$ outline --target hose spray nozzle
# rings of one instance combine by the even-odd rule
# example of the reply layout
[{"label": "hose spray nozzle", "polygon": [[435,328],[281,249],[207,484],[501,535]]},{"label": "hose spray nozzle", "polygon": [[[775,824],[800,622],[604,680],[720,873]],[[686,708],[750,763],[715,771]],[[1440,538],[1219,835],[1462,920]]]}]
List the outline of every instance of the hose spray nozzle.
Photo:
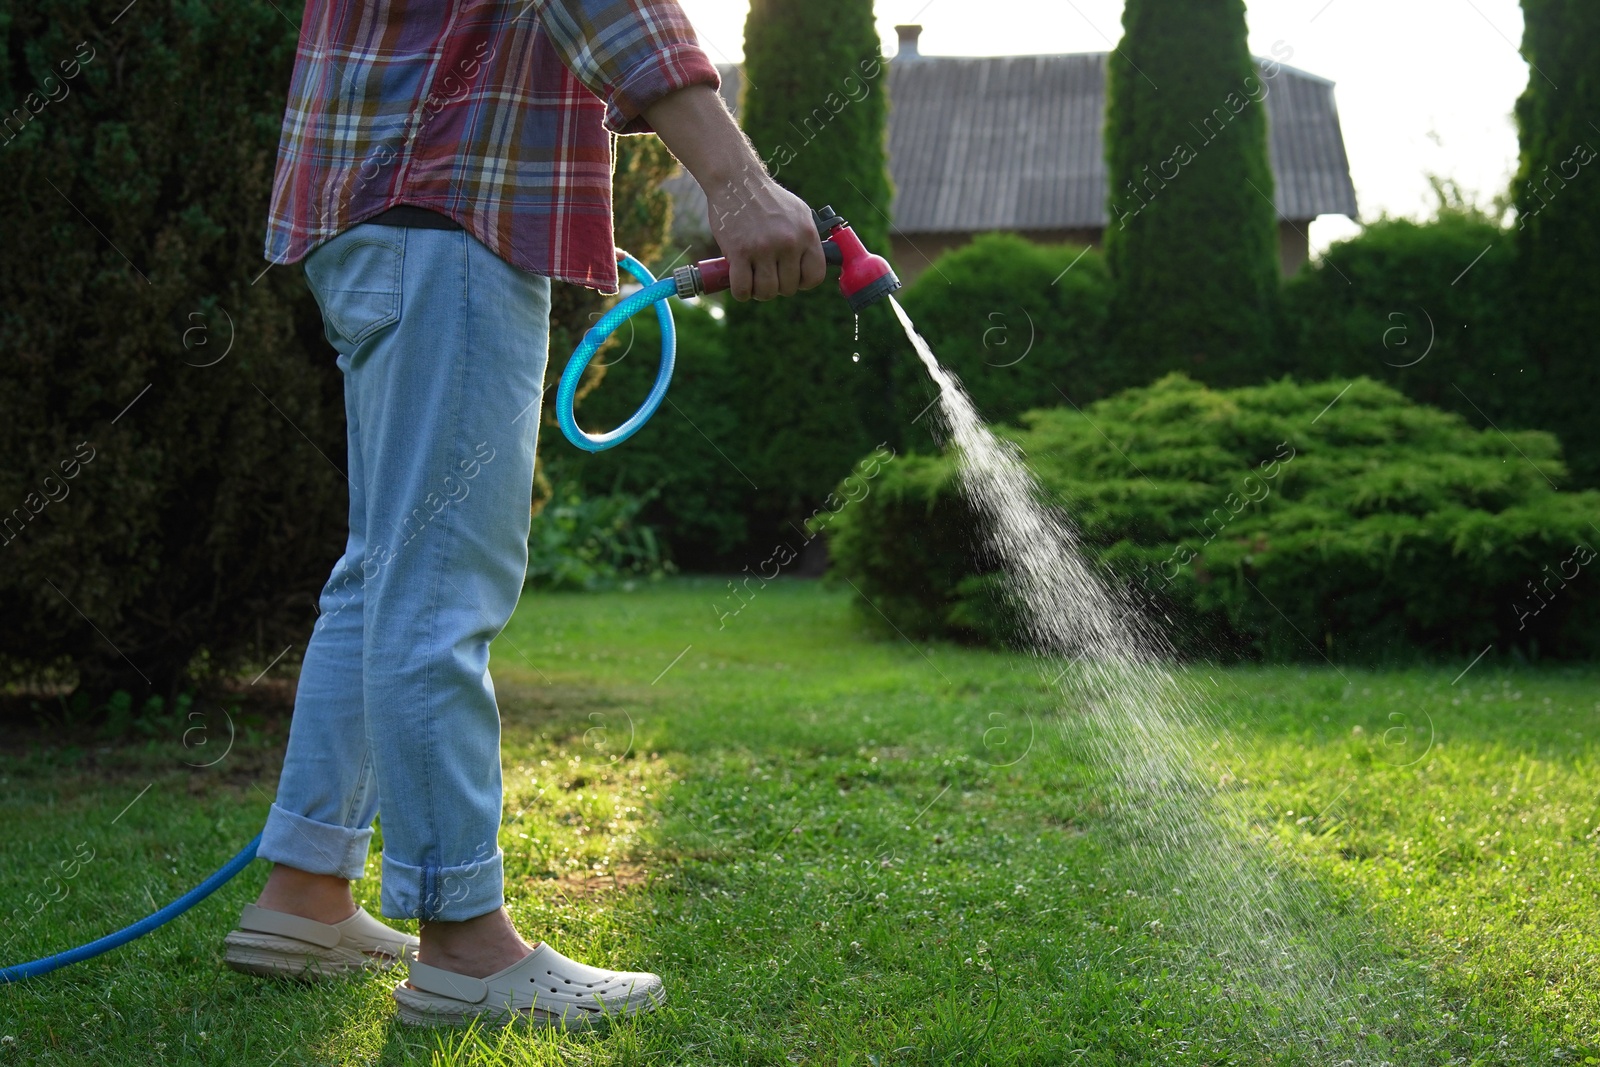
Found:
[{"label": "hose spray nozzle", "polygon": [[[813,212],[827,262],[841,267],[839,289],[855,313],[900,288],[902,284],[886,260],[867,251],[849,224],[828,205]],[[716,258],[681,267],[673,272],[677,295],[683,299],[725,290],[729,287],[729,268],[727,258]]]}]

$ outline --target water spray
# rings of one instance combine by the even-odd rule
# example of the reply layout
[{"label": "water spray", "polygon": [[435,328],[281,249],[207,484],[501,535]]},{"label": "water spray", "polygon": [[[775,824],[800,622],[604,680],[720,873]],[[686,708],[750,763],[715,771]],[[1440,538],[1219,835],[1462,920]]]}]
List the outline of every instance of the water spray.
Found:
[{"label": "water spray", "polygon": [[[669,387],[676,360],[676,335],[668,299],[673,296],[685,300],[729,289],[729,261],[722,256],[677,268],[670,277],[659,279],[634,258],[619,250],[618,263],[644,285],[609,310],[587,333],[567,363],[557,391],[556,418],[565,437],[578,448],[591,452],[607,450],[631,437],[654,415]],[[575,423],[574,406],[581,378],[598,350],[616,329],[633,315],[653,304],[661,330],[661,359],[656,381],[640,408],[617,428],[602,434],[588,434]],[[849,224],[828,205],[813,212],[826,261],[841,268],[838,287],[853,312],[859,312],[903,286],[885,258],[869,252]]]}]

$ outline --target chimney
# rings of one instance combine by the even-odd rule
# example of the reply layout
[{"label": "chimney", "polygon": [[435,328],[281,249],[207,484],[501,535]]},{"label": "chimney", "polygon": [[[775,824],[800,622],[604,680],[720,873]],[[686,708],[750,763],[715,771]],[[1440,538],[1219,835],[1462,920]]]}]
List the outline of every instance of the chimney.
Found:
[{"label": "chimney", "polygon": [[913,60],[921,58],[918,48],[918,41],[922,26],[918,24],[904,24],[894,26],[898,37],[898,48],[895,59],[900,60]]}]

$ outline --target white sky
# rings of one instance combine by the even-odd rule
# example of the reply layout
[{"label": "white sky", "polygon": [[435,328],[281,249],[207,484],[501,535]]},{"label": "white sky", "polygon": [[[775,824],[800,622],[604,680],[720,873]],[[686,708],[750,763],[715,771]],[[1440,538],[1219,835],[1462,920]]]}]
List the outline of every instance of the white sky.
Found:
[{"label": "white sky", "polygon": [[[1434,203],[1426,178],[1428,172],[1454,179],[1486,200],[1509,183],[1517,161],[1517,139],[1510,113],[1526,83],[1530,69],[1517,52],[1523,30],[1519,0],[1248,0],[1249,44],[1255,55],[1268,55],[1279,40],[1294,50],[1287,64],[1336,82],[1336,97],[1362,219],[1371,220],[1384,213],[1413,217],[1428,215]],[[990,55],[1108,51],[1120,40],[1122,2],[1115,0],[878,0],[876,7],[885,56],[896,51],[895,23],[923,24],[919,50],[926,55]],[[747,0],[680,0],[712,58],[720,63],[740,60]],[[1314,224],[1310,235],[1316,251],[1356,228],[1341,218],[1326,217]]]}]

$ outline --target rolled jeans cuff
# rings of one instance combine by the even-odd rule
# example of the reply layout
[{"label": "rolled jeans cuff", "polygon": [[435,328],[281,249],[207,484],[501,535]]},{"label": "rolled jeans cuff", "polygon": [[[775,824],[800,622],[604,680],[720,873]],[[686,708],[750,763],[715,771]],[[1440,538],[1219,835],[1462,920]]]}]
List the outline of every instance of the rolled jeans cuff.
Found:
[{"label": "rolled jeans cuff", "polygon": [[322,823],[291,812],[274,803],[270,809],[257,853],[259,858],[308,872],[354,880],[362,877],[373,831],[370,827],[352,828]]},{"label": "rolled jeans cuff", "polygon": [[413,866],[397,861],[385,851],[382,857],[381,913],[387,918],[453,922],[475,918],[498,909],[503,905],[503,852],[496,846],[492,853],[455,867]]}]

